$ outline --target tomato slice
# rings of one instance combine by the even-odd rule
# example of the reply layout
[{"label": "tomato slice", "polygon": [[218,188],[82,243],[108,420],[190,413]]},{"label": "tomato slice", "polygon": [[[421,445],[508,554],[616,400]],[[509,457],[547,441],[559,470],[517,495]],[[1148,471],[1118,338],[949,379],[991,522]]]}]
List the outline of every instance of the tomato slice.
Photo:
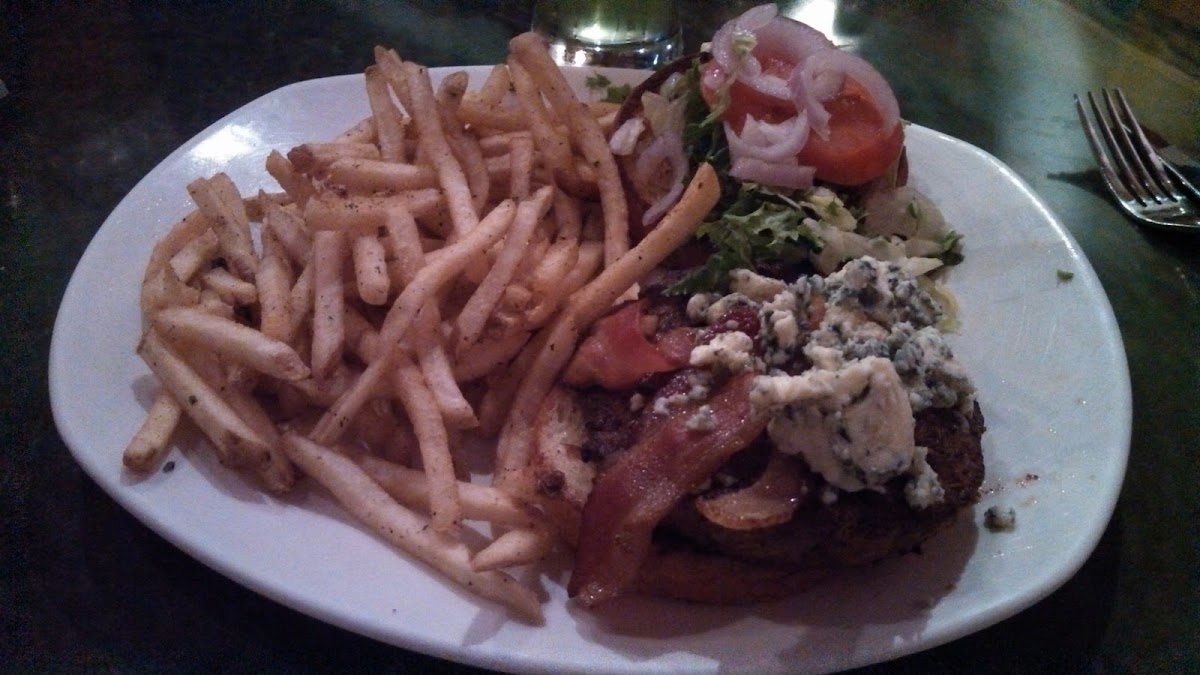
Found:
[{"label": "tomato slice", "polygon": [[840,95],[824,104],[830,114],[828,139],[813,133],[798,156],[801,164],[816,167],[816,179],[846,186],[859,185],[884,175],[899,155],[904,145],[903,124],[898,122],[892,130],[883,128],[881,114],[863,88],[851,80],[847,80]]},{"label": "tomato slice", "polygon": [[[774,124],[790,119],[796,115],[796,107],[790,102],[762,93],[743,83],[735,81],[730,88],[729,97],[729,106],[722,115],[722,120],[729,123],[736,133],[741,133],[746,117],[751,115],[759,120]],[[770,59],[762,62],[765,71],[786,78],[791,71],[791,66],[777,59]],[[711,108],[717,104],[717,92],[702,86],[702,96]],[[702,67],[707,70],[714,70],[720,68],[714,60]]]},{"label": "tomato slice", "polygon": [[[828,138],[822,138],[813,133],[797,157],[801,164],[815,167],[817,180],[846,186],[860,185],[884,175],[899,156],[904,144],[903,125],[898,123],[894,128],[883,128],[882,116],[876,104],[862,86],[847,78],[840,93],[824,105],[830,114]],[[730,106],[721,117],[739,134],[747,116],[771,123],[778,123],[797,115],[795,107],[791,102],[765,95],[738,81],[730,87]],[[785,78],[791,67],[775,59],[763,61],[764,68]],[[702,93],[710,106],[715,104],[717,93],[705,89]]]}]

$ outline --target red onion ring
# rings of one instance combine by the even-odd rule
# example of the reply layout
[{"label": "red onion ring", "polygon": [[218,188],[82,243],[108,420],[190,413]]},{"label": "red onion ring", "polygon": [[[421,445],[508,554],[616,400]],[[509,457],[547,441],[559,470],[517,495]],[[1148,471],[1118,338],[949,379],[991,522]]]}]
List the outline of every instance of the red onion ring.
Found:
[{"label": "red onion ring", "polygon": [[[656,137],[637,158],[634,167],[635,190],[643,200],[651,203],[642,217],[642,225],[651,226],[674,205],[684,191],[684,181],[689,169],[688,161],[685,155],[681,136],[674,134]],[[656,197],[644,193],[653,186],[661,184],[658,173],[665,161],[672,171],[670,178],[670,188],[663,194]]]},{"label": "red onion ring", "polygon": [[[829,115],[822,103],[837,95],[847,77],[864,88],[880,113],[883,128],[891,130],[899,123],[899,107],[893,91],[883,77],[866,61],[859,56],[837,49],[813,53],[794,71],[789,83],[798,109],[809,111],[812,129],[823,138],[827,138]],[[806,103],[802,108],[800,101]]]},{"label": "red onion ring", "polygon": [[644,118],[640,117],[632,117],[614,131],[609,140],[610,149],[615,156],[627,156],[634,152],[638,140],[645,129],[646,125]]},{"label": "red onion ring", "polygon": [[795,189],[804,189],[812,186],[816,167],[799,165],[795,163],[773,163],[754,158],[738,158],[733,161],[730,175],[742,181],[753,182],[775,187]]},{"label": "red onion ring", "polygon": [[797,155],[807,142],[809,130],[808,117],[804,111],[791,118],[776,124],[767,123],[750,116],[746,118],[741,133],[737,134],[729,124],[725,123],[726,138],[733,158],[755,158],[770,162],[782,162],[790,159],[794,161]]},{"label": "red onion ring", "polygon": [[751,9],[723,25],[714,36],[712,42],[712,54],[721,72],[733,74],[744,74],[751,77],[757,76],[761,71],[761,67],[757,59],[748,54],[743,57],[735,53],[733,42],[737,34],[748,32],[755,33],[777,17],[778,9],[774,4],[766,4]]},{"label": "red onion ring", "polygon": [[[813,55],[825,51],[836,51],[836,47],[824,34],[808,25],[785,18],[776,18],[756,31],[757,43],[752,53],[759,59],[769,55],[788,63],[802,64]],[[739,75],[738,80],[760,93],[782,100],[792,100],[792,92],[787,78],[762,72],[760,67],[760,71],[752,75]],[[798,105],[798,109],[806,109]]]}]

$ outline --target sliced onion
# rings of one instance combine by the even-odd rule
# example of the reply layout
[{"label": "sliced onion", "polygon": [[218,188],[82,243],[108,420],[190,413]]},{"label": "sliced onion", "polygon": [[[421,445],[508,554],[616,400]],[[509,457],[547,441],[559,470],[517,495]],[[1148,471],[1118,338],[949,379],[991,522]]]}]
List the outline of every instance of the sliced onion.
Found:
[{"label": "sliced onion", "polygon": [[[759,59],[768,56],[773,56],[783,61],[794,64],[802,64],[814,54],[827,51],[838,51],[833,43],[820,31],[805,24],[791,19],[777,17],[756,31],[757,43],[753,53]],[[760,70],[756,73],[739,74],[738,80],[760,93],[783,100],[792,100],[792,93],[788,78],[765,73]]]},{"label": "sliced onion", "polygon": [[807,142],[809,129],[806,113],[802,113],[777,124],[764,122],[749,116],[745,120],[741,134],[736,133],[728,123],[725,124],[725,133],[733,159],[746,158],[753,158],[771,162],[785,162],[789,160],[796,164],[795,157]]},{"label": "sliced onion", "polygon": [[805,112],[809,117],[811,130],[824,140],[828,138],[830,114],[823,103],[836,95],[841,89],[844,83],[844,77],[838,77],[829,71],[823,71],[819,76],[807,68],[801,67],[794,70],[788,84],[792,100],[798,110]]},{"label": "sliced onion", "polygon": [[619,156],[626,156],[632,154],[641,135],[645,128],[645,120],[638,115],[629,119],[614,131],[609,141],[609,147],[613,154]]},{"label": "sliced onion", "polygon": [[777,454],[773,454],[763,472],[753,483],[741,489],[712,497],[696,499],[694,505],[698,512],[711,522],[728,529],[746,531],[780,525],[790,520],[807,492],[795,459]]},{"label": "sliced onion", "polygon": [[744,72],[751,76],[757,75],[761,69],[757,59],[750,55],[738,55],[734,49],[734,39],[740,33],[750,32],[755,33],[761,28],[777,18],[778,8],[772,3],[752,8],[734,19],[725,23],[715,34],[712,41],[712,52],[714,59],[722,71],[729,73],[737,73]]},{"label": "sliced onion", "polygon": [[812,186],[816,167],[799,165],[794,162],[789,163],[769,162],[753,158],[740,158],[733,161],[730,175],[742,181],[753,182],[776,187],[799,189],[807,188]]},{"label": "sliced onion", "polygon": [[[637,159],[634,166],[634,175],[635,189],[643,200],[649,202],[649,206],[643,216],[642,225],[649,226],[657,222],[675,203],[684,192],[684,182],[689,168],[682,144],[682,138],[676,134],[656,137],[646,148]],[[655,188],[662,185],[661,170],[665,162],[671,170],[669,188],[661,195],[649,194]]]},{"label": "sliced onion", "polygon": [[836,95],[841,90],[845,77],[853,80],[863,87],[874,103],[881,116],[884,129],[893,129],[899,122],[899,107],[893,91],[884,78],[868,62],[854,54],[837,49],[812,53],[793,74],[789,82],[793,99],[798,109],[809,111],[812,130],[824,139],[828,134],[828,113],[822,104]]},{"label": "sliced onion", "polygon": [[642,94],[641,101],[643,110],[642,115],[646,120],[654,136],[675,135],[681,134],[685,123],[685,118],[687,99],[682,97],[674,99],[670,99],[658,93],[649,91]]}]

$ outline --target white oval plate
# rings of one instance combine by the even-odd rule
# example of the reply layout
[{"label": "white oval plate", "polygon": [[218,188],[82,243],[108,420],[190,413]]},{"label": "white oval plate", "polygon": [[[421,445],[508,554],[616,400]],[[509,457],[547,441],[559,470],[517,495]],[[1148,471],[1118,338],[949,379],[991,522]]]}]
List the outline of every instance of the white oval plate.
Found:
[{"label": "white oval plate", "polygon": [[[269,94],[232,113],[175,151],[137,185],[100,228],[74,272],[57,317],[50,354],[49,383],[57,427],[81,466],[111,496],[152,529],[197,559],[253,590],[311,616],[397,646],[485,667],[520,671],[707,672],[827,671],[878,662],[941,644],[1009,617],[1050,593],[1074,573],[1094,548],[1113,510],[1124,474],[1131,430],[1131,399],[1125,355],[1111,309],[1093,270],[1061,223],[1013,171],[976,147],[922,127],[908,127],[911,182],[939,204],[951,226],[965,234],[967,261],[949,274],[949,285],[961,301],[961,328],[952,345],[976,381],[985,418],[986,495],[977,507],[924,547],[924,552],[848,573],[787,601],[732,608],[695,606],[643,598],[624,599],[597,612],[584,611],[565,600],[565,567],[530,571],[545,592],[546,626],[525,626],[393,550],[349,519],[324,492],[302,488],[286,499],[273,498],[219,466],[199,440],[172,451],[175,470],[140,479],[122,470],[121,453],[148,409],[154,383],[134,351],[140,332],[138,287],[153,242],[192,208],[184,186],[195,177],[225,170],[245,193],[276,188],[262,166],[268,151],[329,138],[368,115],[361,75],[301,82]],[[980,527],[983,511],[994,504],[1016,509],[1016,531],[997,535]],[[645,73],[604,71],[615,83],[634,81]],[[567,74],[580,90],[590,70],[570,69]],[[487,69],[466,68],[477,84]],[[1058,279],[1059,269],[1075,274],[1069,282]],[[452,69],[432,69],[437,80]]]}]

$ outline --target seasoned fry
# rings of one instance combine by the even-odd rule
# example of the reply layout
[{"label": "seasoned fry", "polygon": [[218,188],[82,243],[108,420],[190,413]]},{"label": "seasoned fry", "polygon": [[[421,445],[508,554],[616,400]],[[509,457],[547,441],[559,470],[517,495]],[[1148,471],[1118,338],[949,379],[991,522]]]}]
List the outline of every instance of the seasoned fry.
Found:
[{"label": "seasoned fry", "polygon": [[378,333],[372,324],[350,304],[345,304],[344,309],[345,342],[348,348],[364,362],[371,362],[377,358],[379,348]]},{"label": "seasoned fry", "polygon": [[472,568],[477,571],[499,570],[508,567],[530,564],[543,558],[552,545],[553,535],[547,527],[525,529],[516,529],[506,532],[476,554],[471,561]]},{"label": "seasoned fry", "polygon": [[286,154],[296,171],[306,174],[314,174],[338,159],[352,158],[373,159],[380,159],[381,155],[379,148],[371,143],[357,143],[342,142],[338,143],[308,143],[295,147]]},{"label": "seasoned fry", "polygon": [[139,472],[150,472],[157,466],[169,448],[170,439],[181,418],[182,411],[177,401],[166,390],[160,390],[156,395],[153,403],[143,423],[125,450],[123,456],[123,463],[127,468]]},{"label": "seasoned fry", "polygon": [[[203,310],[211,314],[231,320],[234,318],[235,312],[233,306],[223,301],[218,294],[211,290],[206,289],[199,292],[199,301],[194,305]],[[176,303],[182,306],[187,306],[183,303]],[[190,290],[196,290],[191,287],[186,287]]]},{"label": "seasoned fry", "polygon": [[186,283],[200,270],[206,265],[209,265],[216,256],[220,247],[217,235],[210,229],[189,242],[177,253],[170,259],[170,265],[176,276],[180,281]]},{"label": "seasoned fry", "polygon": [[[464,397],[453,376],[453,372],[439,334],[440,312],[434,302],[427,304],[418,320],[420,339],[412,341],[422,371],[443,416],[450,427],[459,429],[476,427],[478,422],[470,405]],[[397,210],[389,215],[384,226],[387,244],[400,264],[401,270],[400,279],[404,285],[412,284],[418,270],[425,265],[426,260],[419,238],[415,222],[407,211]]]},{"label": "seasoned fry", "polygon": [[311,314],[314,303],[314,291],[315,283],[314,266],[309,264],[297,278],[289,294],[290,322],[288,329],[288,336],[295,337],[303,326],[305,322],[311,318]]},{"label": "seasoned fry", "polygon": [[345,236],[339,231],[320,231],[315,235],[313,257],[314,307],[312,341],[312,368],[314,375],[319,378],[329,374],[336,363],[340,361],[345,334],[343,319],[344,294],[342,272],[345,254]]},{"label": "seasoned fry", "polygon": [[196,423],[213,444],[222,463],[232,467],[258,465],[269,457],[269,449],[265,440],[249,427],[205,380],[190,366],[167,346],[155,331],[151,330],[143,336],[138,352],[159,381],[180,405],[181,409]]},{"label": "seasoned fry", "polygon": [[410,115],[415,114],[405,75],[402,70],[403,61],[395,51],[376,45],[374,52],[376,63],[391,87],[401,105]]},{"label": "seasoned fry", "polygon": [[216,292],[228,305],[250,305],[257,302],[257,288],[254,284],[234,276],[230,271],[223,267],[218,267],[204,271],[198,276],[203,286]]},{"label": "seasoned fry", "polygon": [[462,586],[510,608],[526,620],[536,623],[543,621],[539,600],[533,592],[505,573],[496,571],[476,572],[470,566],[470,553],[465,544],[444,536],[431,529],[421,517],[397,503],[350,459],[297,435],[288,435],[283,442],[289,457],[306,473],[327,488],[343,506],[388,542],[440,571]]},{"label": "seasoned fry", "polygon": [[382,305],[387,302],[390,291],[390,280],[387,274],[384,246],[377,236],[361,235],[354,239],[352,252],[357,290],[360,298],[365,302],[372,305]]},{"label": "seasoned fry", "polygon": [[561,315],[555,322],[543,329],[544,339],[537,340],[529,346],[537,348],[533,361],[517,388],[505,422],[497,442],[495,484],[502,489],[510,489],[520,470],[526,463],[531,447],[530,436],[538,406],[553,386],[555,380],[573,353],[580,336],[580,328],[575,317],[569,312]]},{"label": "seasoned fry", "polygon": [[190,213],[175,224],[168,233],[161,238],[155,245],[151,253],[143,278],[143,283],[147,282],[158,275],[162,268],[169,264],[170,260],[190,242],[201,235],[212,227],[201,211],[197,210]]},{"label": "seasoned fry", "polygon": [[368,101],[372,111],[380,155],[384,160],[395,161],[404,161],[406,156],[406,146],[404,137],[406,122],[398,109],[393,104],[386,79],[377,66],[370,66],[365,71],[365,79]]},{"label": "seasoned fry", "polygon": [[464,97],[458,113],[459,119],[465,124],[481,132],[495,131],[510,132],[525,129],[526,121],[517,109],[504,105],[505,99],[510,89],[511,81],[505,64],[497,64],[490,72],[484,83],[477,92],[467,93]]},{"label": "seasoned fry", "polygon": [[264,229],[280,243],[286,251],[291,262],[299,267],[306,266],[311,255],[312,238],[304,219],[299,213],[276,204],[267,206],[264,213],[263,222]]},{"label": "seasoned fry", "polygon": [[533,179],[534,155],[535,150],[532,138],[523,135],[512,138],[510,157],[510,193],[514,198],[522,199],[529,196]]},{"label": "seasoned fry", "polygon": [[252,244],[249,222],[241,196],[231,179],[225,173],[217,173],[210,179],[197,179],[188,185],[188,192],[207,219],[211,222],[219,240],[221,250],[236,274],[243,279],[252,281],[257,266]]},{"label": "seasoned fry", "polygon": [[419,367],[410,360],[401,356],[392,374],[393,386],[406,411],[418,440],[424,471],[431,485],[429,497],[431,523],[438,532],[453,533],[459,526],[463,515],[447,433],[441,417]]},{"label": "seasoned fry", "polygon": [[440,184],[444,192],[456,237],[463,237],[473,229],[480,220],[473,204],[471,192],[463,168],[455,158],[443,130],[440,113],[426,69],[411,63],[403,63],[401,69],[411,100],[411,113],[420,137],[420,147],[437,172]]},{"label": "seasoned fry", "polygon": [[141,293],[141,304],[145,313],[150,314],[161,308],[180,305],[184,306],[197,304],[202,296],[201,291],[194,287],[186,285],[177,278],[172,268],[168,266],[159,269],[157,274],[143,282]]},{"label": "seasoned fry", "polygon": [[460,382],[472,382],[502,367],[521,351],[531,335],[530,331],[518,330],[481,342],[477,346],[455,362],[453,372],[455,379]]},{"label": "seasoned fry", "polygon": [[291,204],[294,200],[284,192],[267,192],[260,189],[256,195],[242,197],[243,207],[250,222],[261,222],[267,207],[272,204],[281,206]]},{"label": "seasoned fry", "polygon": [[339,159],[331,163],[327,170],[328,179],[331,183],[343,186],[349,191],[368,194],[380,191],[390,191],[401,192],[433,188],[438,185],[437,174],[428,166],[364,159]]},{"label": "seasoned fry", "polygon": [[509,90],[510,84],[509,74],[505,64],[496,64],[492,69],[477,92],[469,96],[480,103],[490,106],[496,106],[502,103]]},{"label": "seasoned fry", "polygon": [[481,149],[474,137],[466,132],[458,116],[458,110],[469,80],[465,71],[459,71],[443,79],[437,91],[436,98],[444,132],[452,152],[460,164],[467,179],[475,212],[480,213],[485,207],[490,192],[490,179]]},{"label": "seasoned fry", "polygon": [[[463,519],[484,521],[508,527],[530,529],[541,525],[541,517],[522,502],[491,486],[458,481],[457,488],[463,510]],[[424,471],[409,468],[368,455],[358,459],[359,464],[368,475],[398,501],[408,507],[426,511],[430,510],[432,486],[430,479]]]},{"label": "seasoned fry", "polygon": [[369,367],[344,388],[329,392],[330,397],[319,397],[327,411],[308,435],[314,442],[332,445],[337,443],[351,426],[360,410],[372,399],[385,394],[381,389],[385,384],[387,369],[383,367],[394,360],[378,356],[374,363],[380,365],[373,368]]},{"label": "seasoned fry", "polygon": [[578,180],[573,171],[573,163],[570,144],[564,132],[560,132],[543,104],[542,94],[524,66],[515,60],[510,60],[508,67],[516,95],[527,118],[532,141],[544,156],[548,167],[553,172],[561,172],[566,181]]},{"label": "seasoned fry", "polygon": [[295,468],[284,452],[280,433],[258,400],[247,391],[235,386],[226,388],[223,393],[230,406],[267,444],[267,457],[254,467],[263,485],[273,492],[281,494],[287,492],[294,485],[296,478]]},{"label": "seasoned fry", "polygon": [[506,238],[504,245],[488,273],[459,315],[455,325],[455,355],[460,356],[477,341],[485,324],[504,288],[511,279],[537,225],[549,208],[554,189],[546,185],[531,199],[521,202],[513,227]]},{"label": "seasoned fry", "polygon": [[[260,329],[265,336],[285,343],[289,341],[291,336],[292,314],[290,295],[292,284],[290,267],[279,254],[268,254],[260,261],[257,278],[257,292],[260,308]],[[268,239],[264,235],[264,242]]]},{"label": "seasoned fry", "polygon": [[267,157],[265,165],[266,170],[276,181],[285,192],[296,204],[302,205],[315,193],[311,180],[297,171],[290,160],[278,151],[272,151]]},{"label": "seasoned fry", "polygon": [[605,267],[611,266],[629,249],[628,208],[615,161],[602,131],[583,103],[575,97],[562,73],[550,57],[543,38],[534,33],[525,33],[514,38],[510,43],[510,52],[538,84],[558,115],[566,121],[574,139],[589,163],[597,172],[596,181],[604,214],[605,230]]},{"label": "seasoned fry", "polygon": [[635,248],[613,265],[603,270],[597,278],[571,297],[566,312],[574,316],[583,325],[590,324],[610,309],[613,303],[635,283],[659,265],[691,236],[704,218],[712,209],[721,193],[716,172],[706,162],[699,167],[679,201]]},{"label": "seasoned fry", "polygon": [[381,352],[354,384],[324,415],[312,434],[314,440],[329,442],[337,438],[338,429],[345,427],[357,408],[352,402],[365,400],[366,392],[372,390],[389,370],[401,340],[412,325],[418,313],[449,279],[461,271],[503,235],[512,222],[516,208],[510,200],[498,206],[482,220],[477,228],[460,241],[443,249],[446,253],[435,262],[431,262],[422,268],[395,301],[384,320],[380,333]]},{"label": "seasoned fry", "polygon": [[403,207],[418,219],[432,217],[443,202],[443,195],[436,189],[431,188],[407,191],[387,196],[358,196],[344,197],[334,194],[324,193],[309,201],[305,206],[304,219],[312,230],[340,230],[358,235],[375,233],[388,212],[393,209]]},{"label": "seasoned fry", "polygon": [[427,384],[439,410],[447,425],[455,429],[470,429],[478,426],[478,421],[470,404],[465,398],[455,379],[455,374],[445,350],[441,344],[428,343],[417,352],[418,362]]},{"label": "seasoned fry", "polygon": [[528,127],[528,121],[519,110],[489,106],[477,100],[468,99],[463,102],[459,114],[461,120],[475,128],[505,132],[522,131]]},{"label": "seasoned fry", "polygon": [[580,327],[589,325],[607,311],[626,290],[660,264],[692,234],[719,198],[720,191],[716,174],[710,165],[702,163],[679,201],[653,230],[627,255],[620,258],[570,299],[565,310],[553,324],[543,330],[548,336],[517,390],[497,446],[497,467],[496,484],[503,488],[511,485],[526,462],[530,448],[528,437],[538,407],[573,352],[580,334]]},{"label": "seasoned fry", "polygon": [[590,280],[594,278],[602,263],[603,257],[603,245],[599,242],[583,242],[578,248],[575,263],[559,283],[550,288],[543,297],[542,302],[527,311],[524,318],[527,325],[533,328],[541,327],[549,320],[567,298],[572,296]]},{"label": "seasoned fry", "polygon": [[442,249],[442,255],[435,261],[429,261],[415,276],[412,282],[403,291],[385,318],[381,335],[386,344],[395,344],[402,337],[418,311],[451,277],[482,257],[485,251],[503,236],[513,222],[516,212],[516,205],[510,200],[506,200],[493,209],[466,237]]},{"label": "seasoned fry", "polygon": [[251,367],[261,372],[283,380],[296,380],[308,377],[309,369],[292,348],[283,342],[267,336],[256,330],[201,310],[184,307],[173,307],[158,312],[155,318],[155,325],[163,336],[171,340],[195,346],[207,347],[223,359],[228,359]]},{"label": "seasoned fry", "polygon": [[416,273],[425,263],[425,254],[422,246],[416,221],[408,210],[402,207],[398,207],[386,213],[383,225],[386,236],[385,243],[390,253],[398,262],[405,274],[403,281],[406,285],[411,282]]}]

